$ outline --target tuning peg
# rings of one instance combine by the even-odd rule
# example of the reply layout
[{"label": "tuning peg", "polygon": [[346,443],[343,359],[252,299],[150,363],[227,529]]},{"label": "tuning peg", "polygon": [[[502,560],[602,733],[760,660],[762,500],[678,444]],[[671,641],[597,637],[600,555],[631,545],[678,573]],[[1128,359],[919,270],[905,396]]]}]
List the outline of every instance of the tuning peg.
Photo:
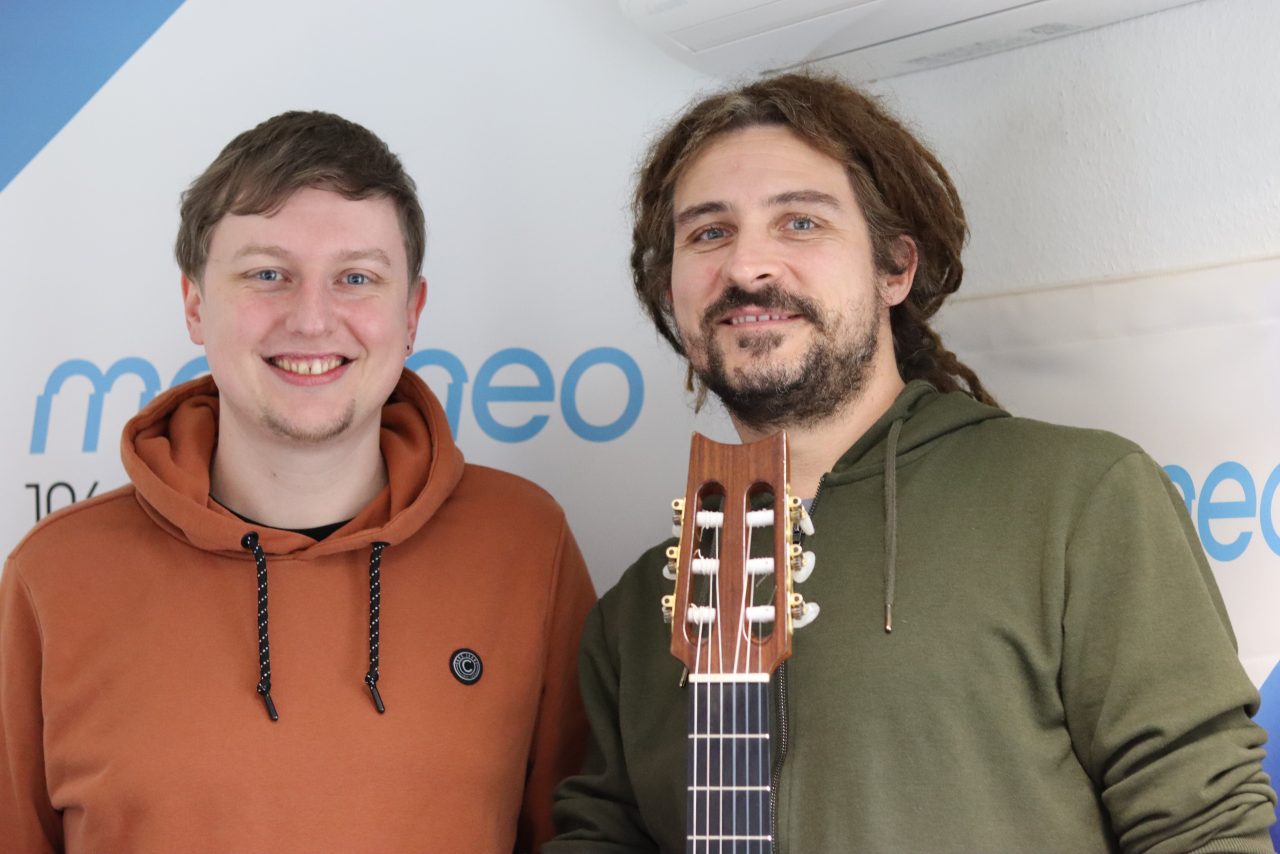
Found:
[{"label": "tuning peg", "polygon": [[798,497],[792,496],[788,498],[788,504],[792,527],[799,527],[802,532],[807,536],[812,535],[815,530],[810,517],[801,500]]},{"label": "tuning peg", "polygon": [[792,593],[789,598],[789,606],[793,629],[803,628],[815,620],[819,614],[820,608],[817,603],[807,603],[799,593]]},{"label": "tuning peg", "polygon": [[679,546],[669,546],[666,551],[667,562],[663,569],[663,576],[668,580],[674,581],[677,577],[676,569],[679,557]]},{"label": "tuning peg", "polygon": [[662,597],[661,601],[661,605],[664,623],[670,624],[673,622],[675,597],[673,593]]},{"label": "tuning peg", "polygon": [[810,576],[814,568],[816,560],[813,551],[803,551],[797,564],[793,562],[793,583],[804,583]]},{"label": "tuning peg", "polygon": [[816,603],[809,602],[804,604],[801,616],[793,618],[793,629],[803,628],[813,622],[818,616],[820,612],[820,606]]},{"label": "tuning peg", "polygon": [[683,521],[685,502],[683,498],[676,498],[671,503],[673,513],[672,528],[674,536],[678,537],[682,536]]}]

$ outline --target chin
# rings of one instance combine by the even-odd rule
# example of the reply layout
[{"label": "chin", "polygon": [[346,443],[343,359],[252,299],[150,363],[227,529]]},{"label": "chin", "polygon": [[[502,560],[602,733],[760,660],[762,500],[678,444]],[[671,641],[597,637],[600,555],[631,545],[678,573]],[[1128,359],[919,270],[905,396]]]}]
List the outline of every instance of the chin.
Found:
[{"label": "chin", "polygon": [[328,417],[295,418],[274,412],[264,412],[262,422],[271,432],[282,438],[304,443],[316,444],[336,439],[349,431],[354,421],[354,404],[347,411]]}]

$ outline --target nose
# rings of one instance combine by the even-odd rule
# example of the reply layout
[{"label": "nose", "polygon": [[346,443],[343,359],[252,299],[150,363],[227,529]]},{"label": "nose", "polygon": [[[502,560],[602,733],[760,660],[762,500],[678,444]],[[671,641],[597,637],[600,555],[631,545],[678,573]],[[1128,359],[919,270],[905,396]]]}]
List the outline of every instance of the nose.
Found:
[{"label": "nose", "polygon": [[323,335],[333,330],[336,325],[336,310],[335,297],[325,280],[317,278],[307,278],[294,290],[285,328],[291,332],[310,337]]},{"label": "nose", "polygon": [[732,284],[744,289],[758,288],[775,282],[781,274],[783,267],[776,243],[767,235],[743,228],[735,237],[724,264],[723,272],[728,284]]}]

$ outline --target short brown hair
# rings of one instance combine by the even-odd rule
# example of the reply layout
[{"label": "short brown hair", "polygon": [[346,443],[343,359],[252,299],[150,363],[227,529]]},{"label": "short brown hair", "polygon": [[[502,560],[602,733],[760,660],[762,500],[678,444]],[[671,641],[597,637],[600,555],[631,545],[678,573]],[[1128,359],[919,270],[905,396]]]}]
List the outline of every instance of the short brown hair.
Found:
[{"label": "short brown hair", "polygon": [[724,134],[757,125],[785,126],[813,147],[843,164],[868,224],[876,267],[880,272],[903,272],[894,250],[899,237],[909,236],[917,246],[918,267],[908,299],[890,310],[896,360],[904,379],[925,378],[942,391],[961,390],[984,402],[993,402],[974,373],[947,350],[927,322],[962,281],[961,251],[969,233],[962,205],[951,179],[934,154],[872,98],[835,76],[788,72],[706,97],[691,106],[652,144],[639,170],[633,203],[634,224],[631,266],[636,293],[657,329],[679,354],[685,355],[676,330],[669,297],[674,240],[673,201],[675,184],[687,167],[714,140]]},{"label": "short brown hair", "polygon": [[426,242],[424,217],[413,180],[406,173],[400,160],[380,138],[362,126],[331,113],[291,111],[273,117],[234,138],[181,196],[181,221],[175,247],[175,256],[182,272],[198,282],[202,276],[214,227],[227,214],[244,215],[268,213],[277,209],[297,190],[316,186],[337,192],[350,199],[389,197],[395,205],[405,244],[411,286],[420,277]]}]

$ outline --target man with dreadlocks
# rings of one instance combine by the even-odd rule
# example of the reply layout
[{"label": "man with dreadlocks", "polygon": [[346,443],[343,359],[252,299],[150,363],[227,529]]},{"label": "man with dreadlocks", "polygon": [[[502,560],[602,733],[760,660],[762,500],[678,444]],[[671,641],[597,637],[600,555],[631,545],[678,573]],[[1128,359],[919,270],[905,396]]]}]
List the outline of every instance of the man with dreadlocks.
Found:
[{"label": "man with dreadlocks", "polygon": [[[803,543],[818,559],[804,596],[823,605],[822,617],[794,637],[792,656],[772,678],[773,763],[768,782],[769,834],[781,852],[1042,851],[1268,852],[1276,796],[1260,766],[1265,735],[1250,719],[1260,700],[1238,661],[1228,617],[1180,499],[1157,465],[1135,445],[1116,436],[1017,419],[997,407],[974,373],[947,351],[928,322],[961,281],[966,222],[956,190],[939,161],[878,104],[837,79],[789,73],[709,97],[692,106],[655,142],[638,175],[632,266],[637,293],[660,332],[687,361],[701,394],[709,389],[724,403],[743,442],[788,431],[792,493],[809,500],[816,532]],[[550,853],[686,851],[686,703],[689,696],[657,605],[672,584],[663,579],[666,542],[642,557],[592,612],[584,632],[580,677],[594,736],[583,772],[561,785]]]}]

